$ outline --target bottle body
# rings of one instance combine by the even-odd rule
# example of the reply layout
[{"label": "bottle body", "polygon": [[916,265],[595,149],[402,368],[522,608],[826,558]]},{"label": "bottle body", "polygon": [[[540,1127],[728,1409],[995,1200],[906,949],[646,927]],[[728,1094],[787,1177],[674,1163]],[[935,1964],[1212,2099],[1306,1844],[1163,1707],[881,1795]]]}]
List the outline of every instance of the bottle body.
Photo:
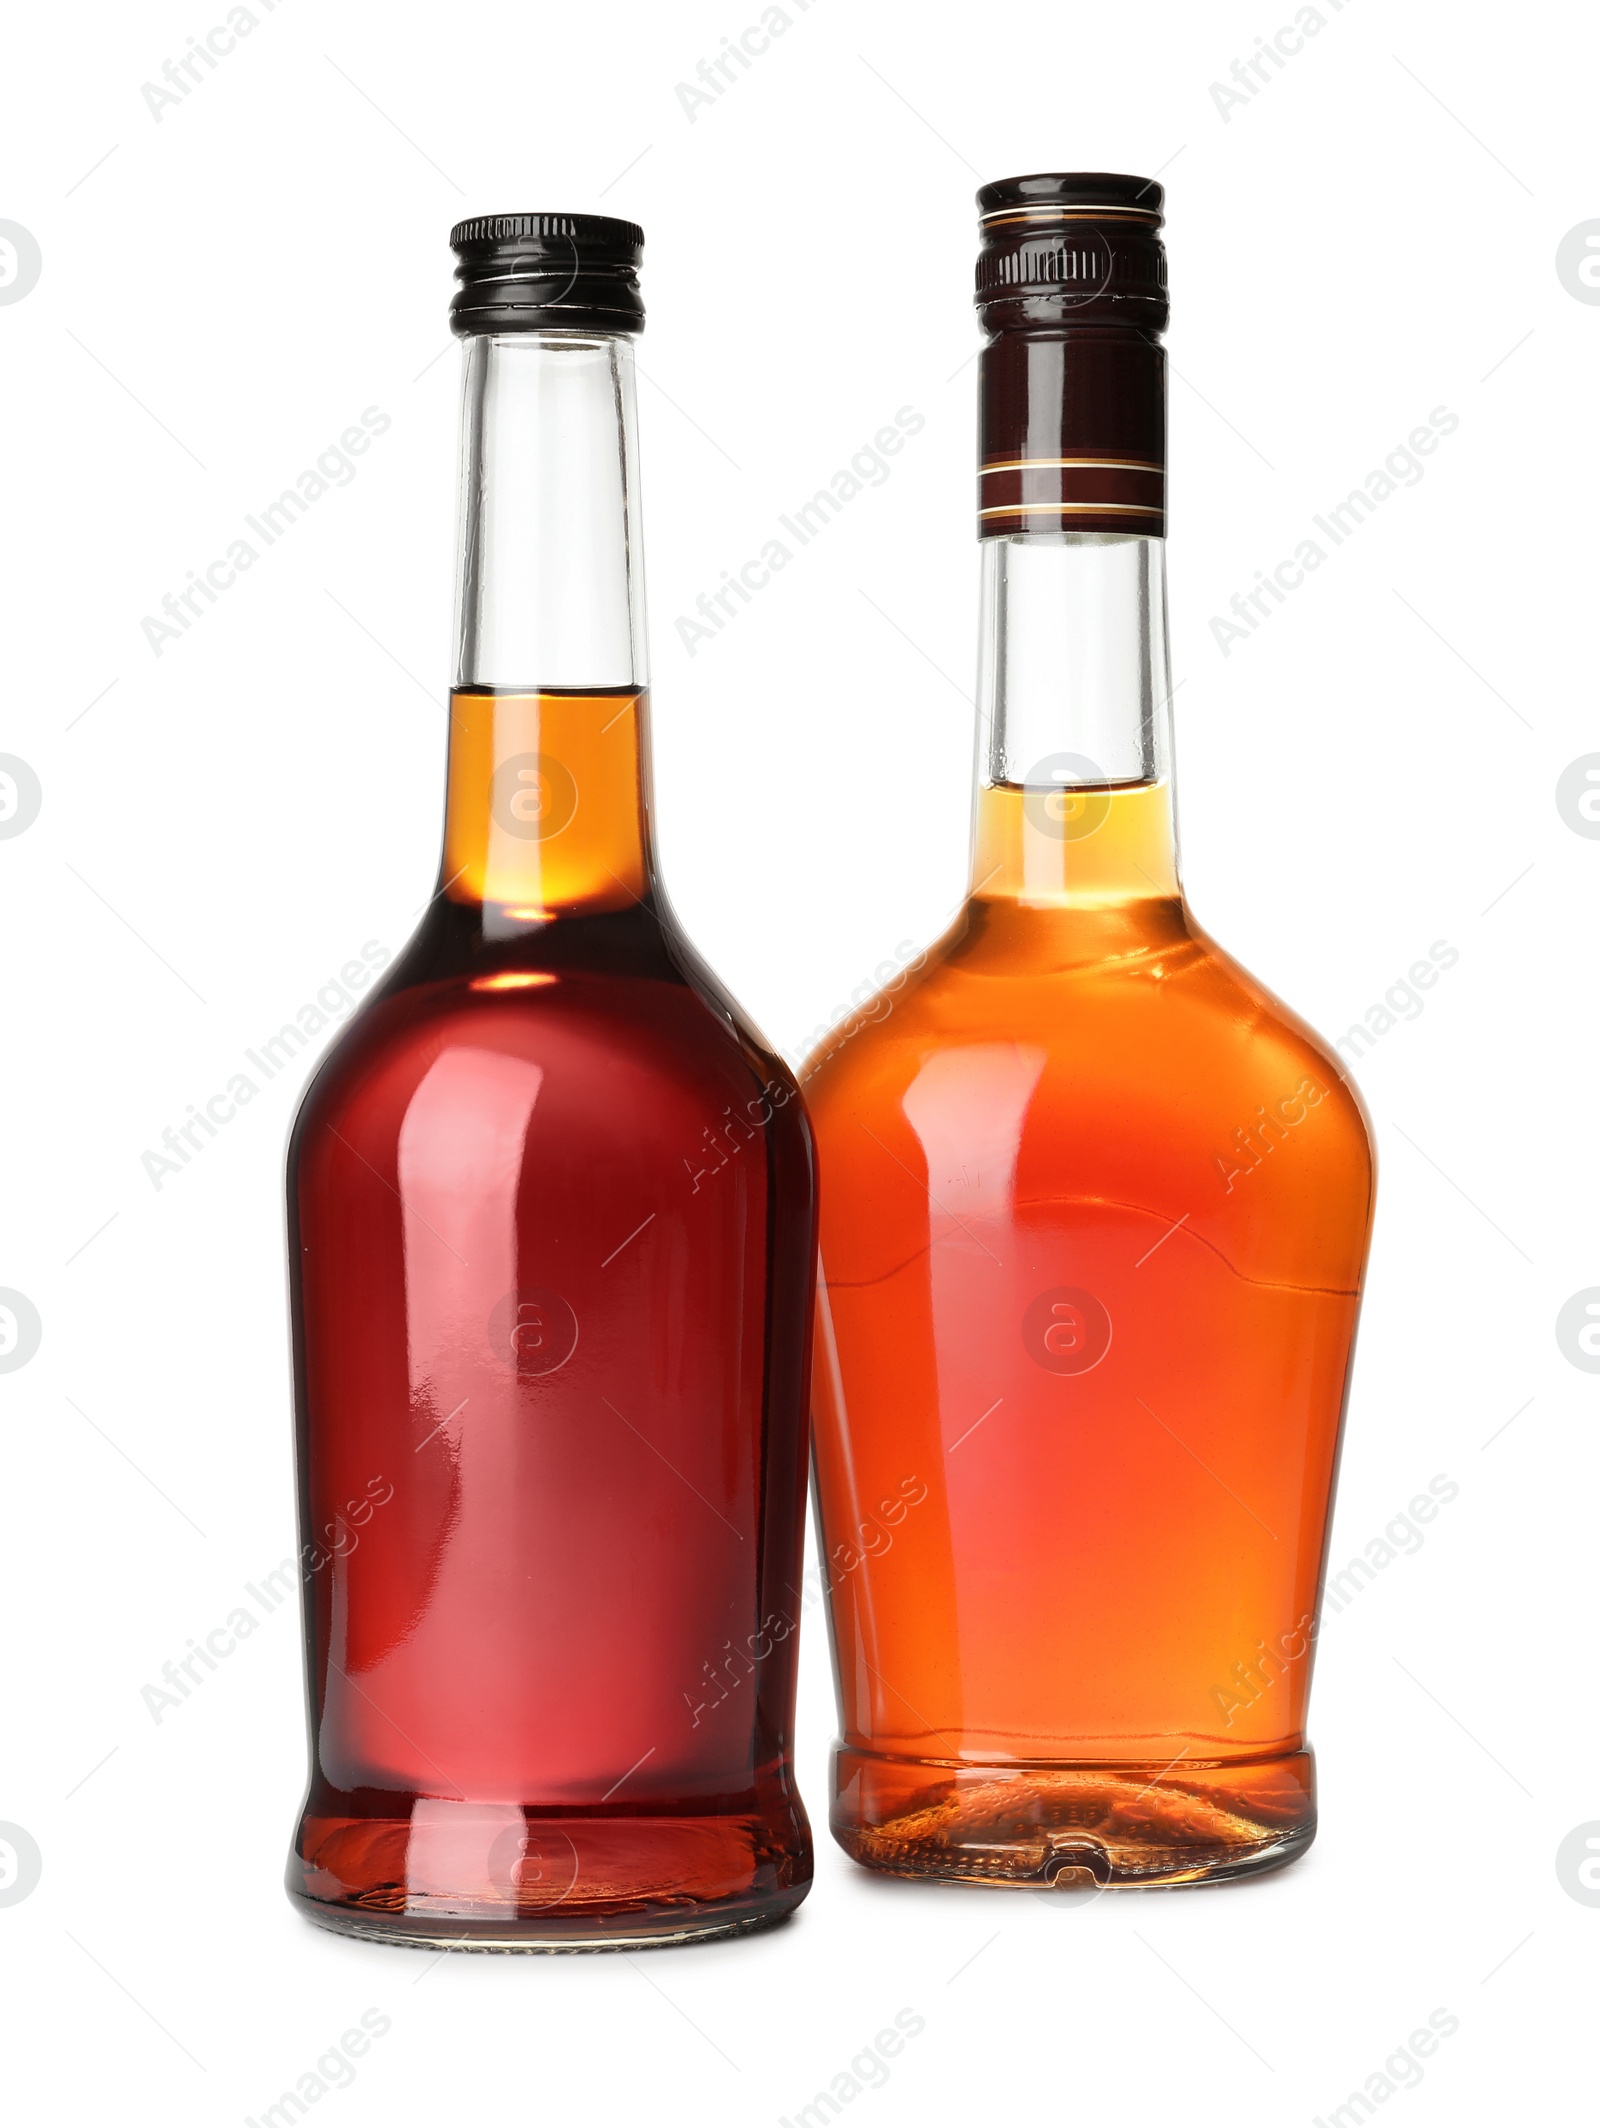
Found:
[{"label": "bottle body", "polygon": [[810,1280],[812,1175],[807,1127],[783,1067],[723,1017],[686,955],[643,907],[587,920],[610,935],[503,950],[461,969],[447,909],[430,923],[310,1088],[291,1148],[292,1220],[314,1777],[290,1874],[296,1894],[364,1933],[552,1943],[670,1938],[777,1916],[804,1895],[810,1844],[790,1765],[805,1438],[800,1393]]},{"label": "bottle body", "polygon": [[[814,1406],[818,1505],[830,1583],[842,1710],[832,1827],[856,1859],[893,1871],[1002,1883],[1187,1881],[1287,1859],[1309,1839],[1315,1811],[1304,1727],[1322,1562],[1370,1211],[1370,1157],[1363,1113],[1323,1045],[1199,933],[1179,896],[1146,895],[1113,909],[1031,908],[978,895],[879,1020],[875,1010],[804,1078],[824,1182]],[[881,1508],[909,1477],[919,1498],[880,1544]],[[1106,835],[1144,793],[1114,793]],[[1018,813],[1021,793],[984,793]]]},{"label": "bottle body", "polygon": [[385,1940],[495,1949],[593,1948],[724,1934],[779,1919],[806,1894],[812,1853],[791,1764],[816,1213],[811,1138],[794,1083],[689,947],[655,875],[635,536],[631,532],[632,379],[625,337],[558,330],[468,341],[460,642],[441,885],[409,946],[325,1061],[302,1103],[289,1152],[289,1215],[312,1779],[288,1868],[290,1895],[324,1926]]}]

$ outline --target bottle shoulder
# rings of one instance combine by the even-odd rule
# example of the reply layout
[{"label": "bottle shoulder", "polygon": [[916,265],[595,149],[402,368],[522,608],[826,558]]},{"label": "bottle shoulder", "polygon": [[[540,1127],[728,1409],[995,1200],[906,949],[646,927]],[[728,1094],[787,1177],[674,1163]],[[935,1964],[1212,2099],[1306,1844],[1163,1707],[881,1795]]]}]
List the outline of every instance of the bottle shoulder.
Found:
[{"label": "bottle shoulder", "polygon": [[1311,1029],[1184,917],[1158,937],[1095,956],[1079,940],[1035,939],[1028,954],[995,951],[993,937],[969,951],[958,928],[875,1017],[874,1002],[801,1072],[821,1167],[822,1253],[829,1282],[864,1285],[918,1271],[948,1239],[1008,1263],[1034,1263],[1050,1234],[1076,1235],[1084,1248],[1135,1261],[1178,1228],[1234,1280],[1348,1296],[1358,1290],[1371,1225],[1375,1172],[1368,1118],[1332,1052]]},{"label": "bottle shoulder", "polygon": [[1360,1096],[1330,1044],[1202,930],[1182,903],[1174,903],[1131,924],[998,923],[968,910],[906,973],[837,1027],[800,1068],[801,1083],[819,1135],[873,1113],[900,1114],[914,1088],[917,1103],[961,1105],[1006,1054],[1016,1054],[1029,1064],[1028,1108],[1068,1104],[1147,1123],[1178,1113],[1249,1121],[1258,1108],[1309,1097],[1339,1118],[1347,1154],[1370,1160],[1370,1123]]},{"label": "bottle shoulder", "polygon": [[673,924],[642,920],[583,937],[551,925],[545,935],[470,943],[423,927],[329,1050],[302,1100],[296,1138],[312,1123],[365,1103],[398,1116],[423,1086],[455,1085],[458,1102],[471,1104],[480,1081],[508,1073],[536,1074],[546,1088],[580,1094],[590,1128],[604,1132],[607,1105],[637,1108],[641,1102],[710,1113],[754,1104],[807,1130],[793,1078]]},{"label": "bottle shoulder", "polygon": [[1050,916],[1038,925],[963,915],[895,980],[829,1033],[799,1068],[806,1095],[817,1103],[863,1077],[915,1075],[926,1052],[987,1043],[1032,1043],[1063,1061],[1127,1052],[1150,1070],[1162,1069],[1162,1045],[1180,1037],[1192,1060],[1217,1068],[1256,1068],[1276,1050],[1287,1066],[1301,1062],[1341,1077],[1337,1059],[1314,1029],[1212,939],[1178,903],[1155,914],[1103,924],[1073,924]]}]

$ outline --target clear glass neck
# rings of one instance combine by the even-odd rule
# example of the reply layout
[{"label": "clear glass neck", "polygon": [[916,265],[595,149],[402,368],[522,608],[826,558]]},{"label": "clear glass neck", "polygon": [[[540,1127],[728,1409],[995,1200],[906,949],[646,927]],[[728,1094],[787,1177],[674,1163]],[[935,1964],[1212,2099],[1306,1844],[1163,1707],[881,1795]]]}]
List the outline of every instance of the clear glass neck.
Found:
[{"label": "clear glass neck", "polygon": [[987,899],[1050,907],[1098,907],[1179,894],[1171,772],[1170,690],[1163,540],[1120,533],[1027,533],[983,542],[978,785],[972,893]]},{"label": "clear glass neck", "polygon": [[471,336],[464,343],[459,557],[455,627],[457,687],[616,689],[646,684],[645,616],[638,511],[636,416],[632,341],[627,335],[552,332]]},{"label": "clear glass neck", "polygon": [[486,937],[506,938],[561,917],[613,913],[640,903],[655,890],[650,828],[645,635],[632,340],[626,335],[553,331],[467,338],[464,349],[459,563],[447,802],[441,895],[478,910]]}]

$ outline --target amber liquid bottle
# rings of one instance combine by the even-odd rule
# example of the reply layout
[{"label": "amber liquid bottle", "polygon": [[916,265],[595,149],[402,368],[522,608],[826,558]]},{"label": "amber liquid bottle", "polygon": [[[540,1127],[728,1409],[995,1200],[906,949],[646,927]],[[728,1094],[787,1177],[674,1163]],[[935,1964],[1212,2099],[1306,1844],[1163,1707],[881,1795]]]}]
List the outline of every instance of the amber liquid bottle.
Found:
[{"label": "amber liquid bottle", "polygon": [[289,1892],[317,1922],[358,1936],[486,1949],[583,1949],[721,1935],[780,1919],[806,1895],[812,1851],[791,1765],[806,1436],[804,1387],[815,1251],[813,1150],[793,1080],[694,954],[661,890],[652,853],[634,430],[637,229],[599,217],[514,216],[460,225],[453,328],[464,337],[462,550],[443,871],[422,926],[307,1091],[290,1147],[289,1202],[312,1779],[289,1867]]},{"label": "amber liquid bottle", "polygon": [[833,1036],[802,1073],[823,1179],[814,1446],[841,1706],[832,1824],[859,1861],[898,1874],[1026,1886],[1186,1883],[1275,1866],[1306,1847],[1315,1827],[1313,1763],[1304,1732],[1325,1542],[1372,1207],[1373,1169],[1364,1110],[1327,1046],[1199,930],[1178,885],[1163,582],[1165,301],[1159,187],[1123,177],[1037,177],[983,190],[983,645],[973,886],[963,912],[913,975]]}]

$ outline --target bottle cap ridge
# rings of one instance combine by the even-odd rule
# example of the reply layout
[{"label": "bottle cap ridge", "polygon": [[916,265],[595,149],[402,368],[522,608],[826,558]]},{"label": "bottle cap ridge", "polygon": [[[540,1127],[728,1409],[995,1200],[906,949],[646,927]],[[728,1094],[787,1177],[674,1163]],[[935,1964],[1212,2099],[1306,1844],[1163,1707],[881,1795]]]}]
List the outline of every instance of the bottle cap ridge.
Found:
[{"label": "bottle cap ridge", "polygon": [[1088,324],[1126,325],[1148,332],[1164,331],[1169,317],[1164,246],[1159,233],[1163,225],[1164,188],[1153,180],[1111,173],[1041,173],[988,183],[977,192],[981,234],[975,298],[986,334]]},{"label": "bottle cap ridge", "polygon": [[645,238],[638,224],[593,214],[525,213],[481,216],[462,221],[451,230],[450,242],[457,255],[457,288],[450,306],[451,331],[461,336],[559,329],[635,333],[643,329],[644,310],[637,277]]}]

